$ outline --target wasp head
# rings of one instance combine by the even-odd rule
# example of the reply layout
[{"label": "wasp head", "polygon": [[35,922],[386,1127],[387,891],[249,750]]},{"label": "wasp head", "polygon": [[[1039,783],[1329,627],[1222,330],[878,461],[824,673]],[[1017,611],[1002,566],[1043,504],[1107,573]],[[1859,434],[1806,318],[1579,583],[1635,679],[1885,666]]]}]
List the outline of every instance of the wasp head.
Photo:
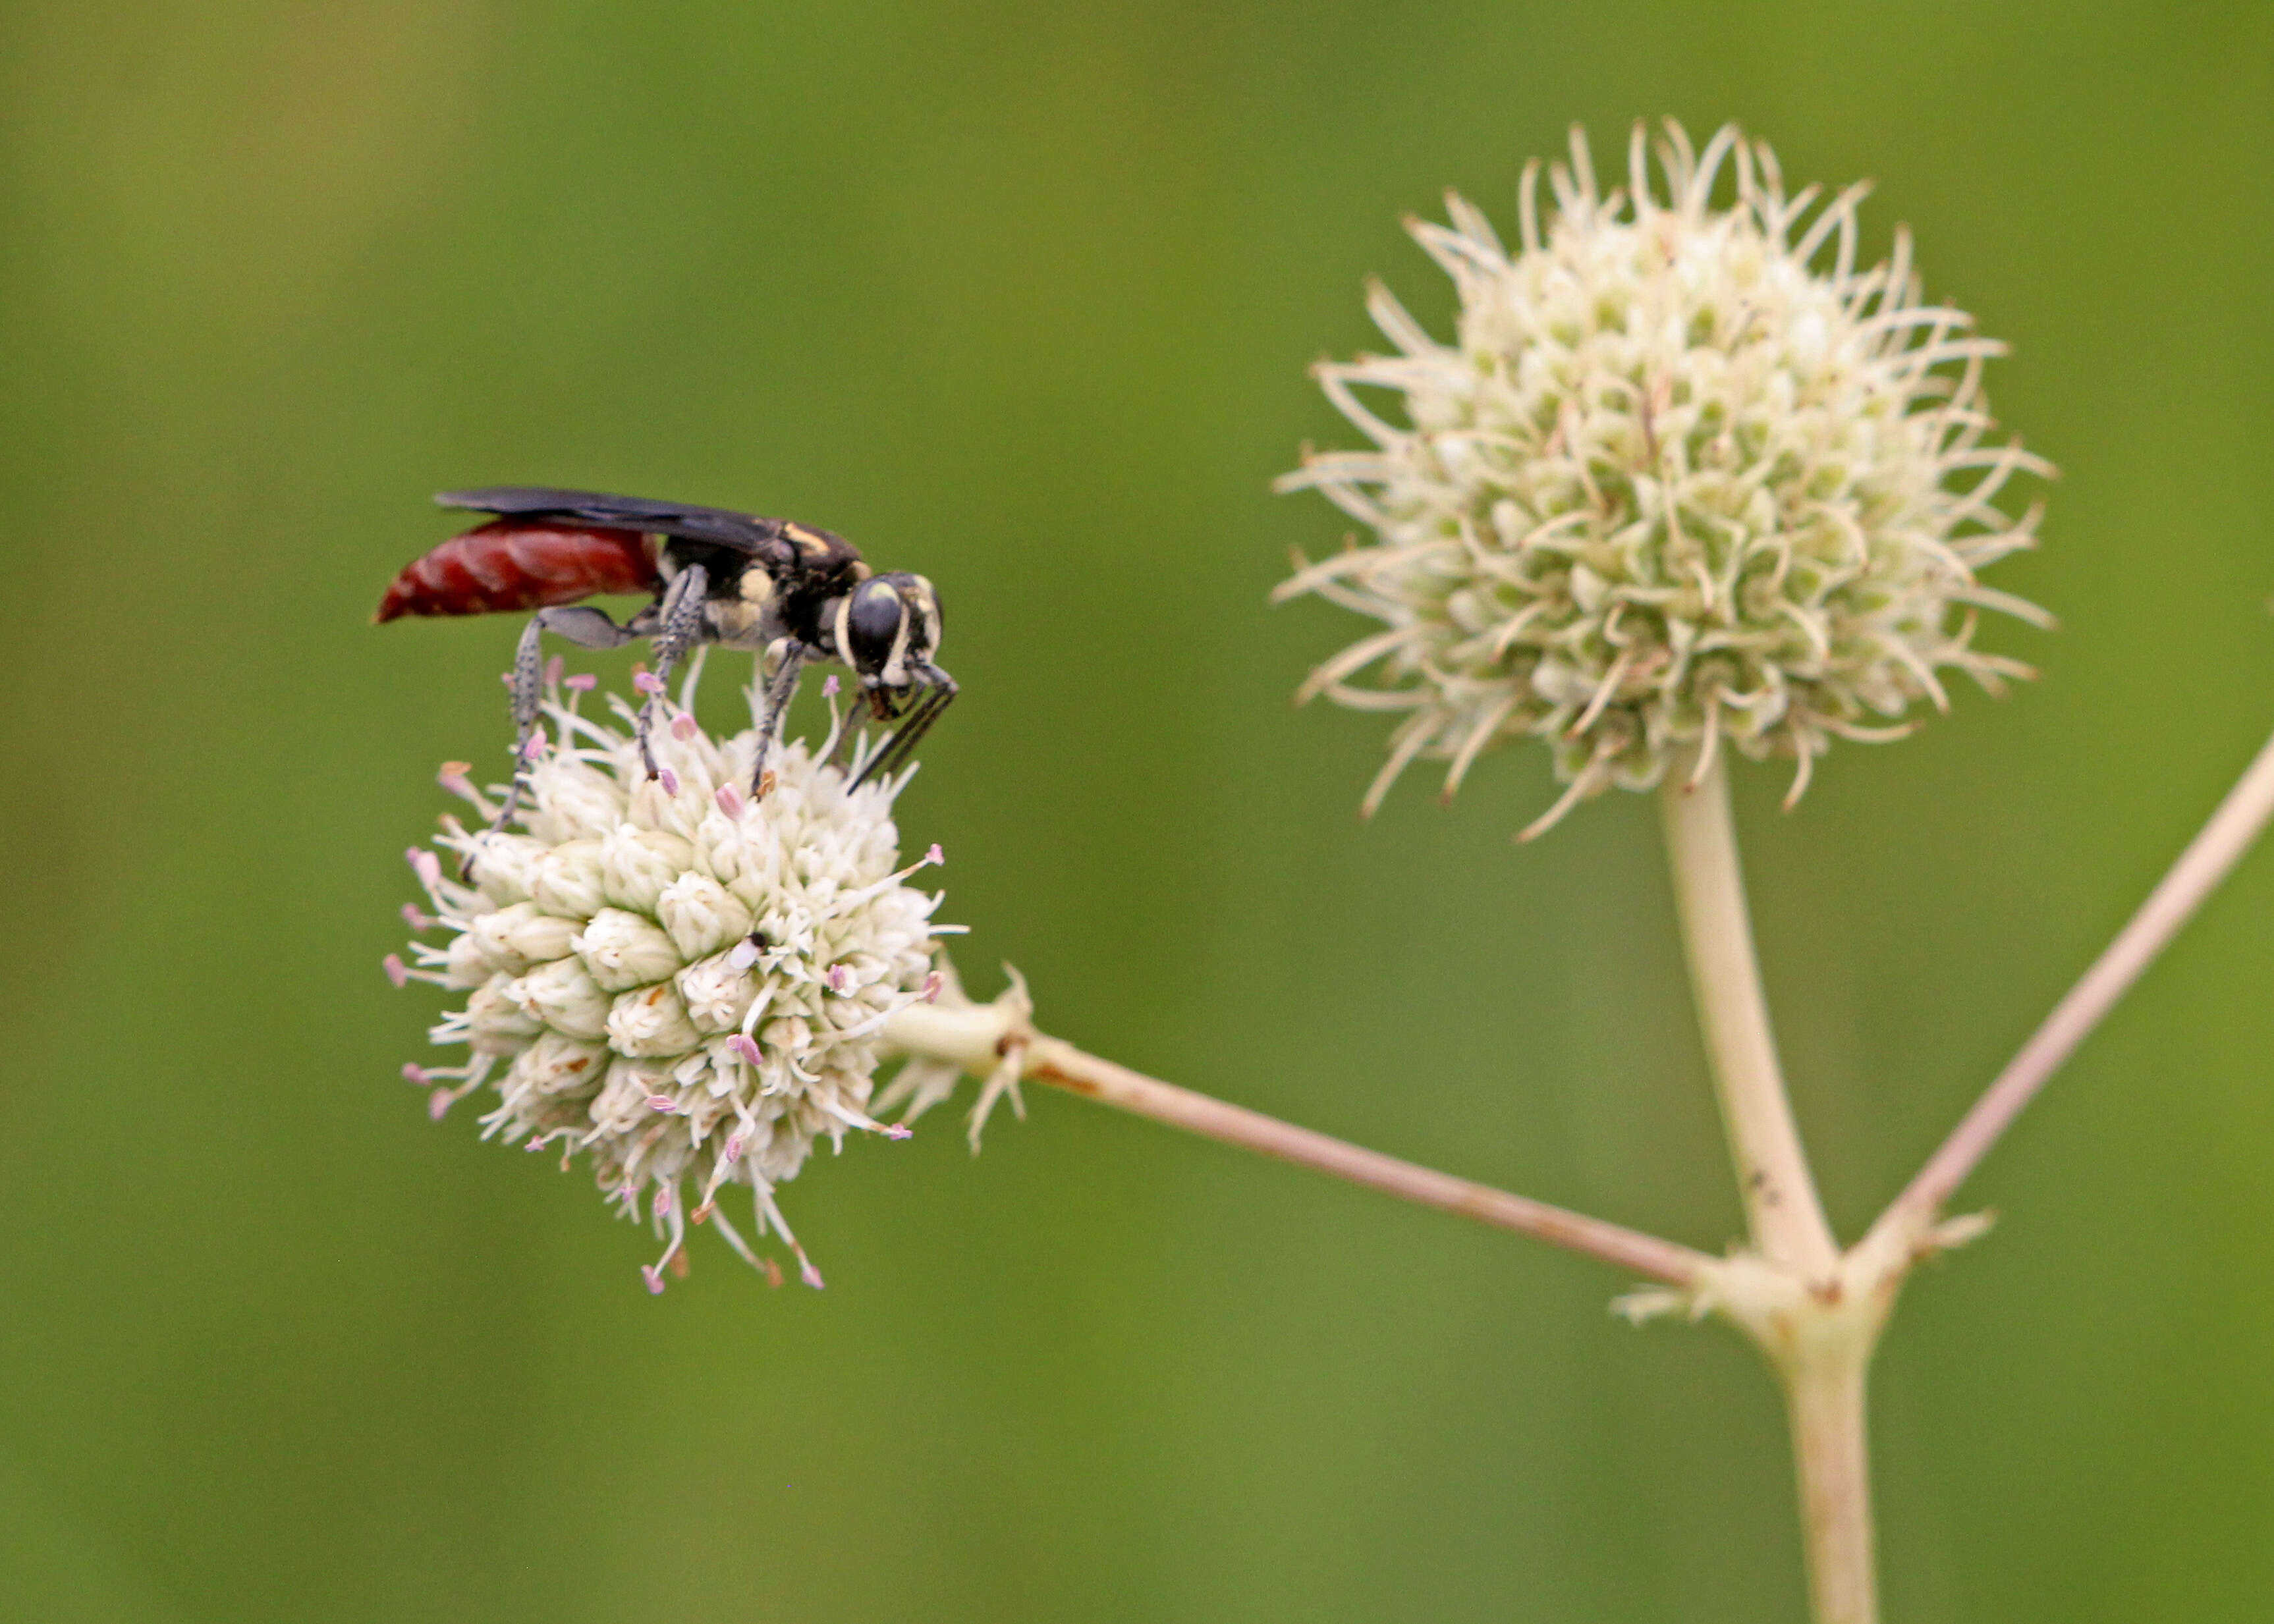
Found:
[{"label": "wasp head", "polygon": [[832,628],[835,654],[855,673],[873,708],[888,704],[914,687],[929,685],[941,632],[941,616],[933,588],[924,577],[902,571],[873,575],[838,599]]}]

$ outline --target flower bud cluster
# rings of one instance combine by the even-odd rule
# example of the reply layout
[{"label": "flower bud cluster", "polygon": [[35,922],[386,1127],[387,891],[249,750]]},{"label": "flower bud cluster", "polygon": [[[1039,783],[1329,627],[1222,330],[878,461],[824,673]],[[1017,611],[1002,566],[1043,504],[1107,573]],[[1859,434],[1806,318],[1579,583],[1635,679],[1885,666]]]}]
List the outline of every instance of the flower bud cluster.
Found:
[{"label": "flower bud cluster", "polygon": [[[1678,755],[1702,778],[1720,747],[1796,758],[1796,798],[1830,740],[1895,738],[1916,701],[1946,707],[1942,671],[1962,671],[1990,688],[2028,668],[1972,647],[1979,609],[2043,620],[2034,606],[1977,583],[1976,569],[2034,542],[2035,513],[2011,519],[1992,504],[2011,474],[2049,470],[2015,444],[1984,444],[1992,423],[1978,385],[1984,361],[2000,351],[1961,310],[1924,303],[1903,233],[1888,263],[1856,268],[1858,186],[1812,213],[1816,189],[1787,199],[1772,153],[1725,127],[1698,154],[1671,123],[1658,150],[1660,194],[1638,127],[1626,191],[1599,195],[1584,139],[1575,131],[1570,163],[1547,171],[1555,205],[1543,229],[1535,162],[1523,177],[1519,251],[1510,254],[1479,210],[1453,196],[1449,227],[1414,222],[1413,236],[1455,282],[1460,305],[1455,342],[1442,345],[1379,286],[1368,308],[1398,353],[1320,367],[1324,390],[1373,448],[1311,455],[1281,488],[1316,487],[1373,532],[1336,558],[1300,567],[1279,595],[1314,593],[1387,625],[1320,665],[1303,690],[1362,709],[1403,712],[1367,810],[1417,756],[1449,760],[1449,795],[1486,747],[1520,735],[1548,740],[1566,795],[1531,833],[1605,786],[1654,786]],[[1360,387],[1401,395],[1402,425],[1368,409]],[[1734,175],[1734,205],[1709,201],[1724,170]]]},{"label": "flower bud cluster", "polygon": [[[818,751],[795,740],[770,752],[768,793],[748,797],[756,734],[714,740],[667,704],[650,739],[659,772],[647,776],[621,700],[612,727],[577,713],[579,679],[551,689],[546,711],[559,741],[531,763],[519,831],[468,832],[449,818],[437,844],[463,861],[462,883],[431,850],[409,853],[435,912],[405,909],[416,925],[450,933],[440,945],[414,944],[414,968],[390,958],[391,974],[429,981],[469,995],[429,1035],[471,1051],[464,1066],[405,1070],[431,1085],[433,1115],[487,1082],[498,1091],[484,1134],[589,1156],[599,1184],[630,1218],[644,1215],[669,1244],[647,1281],[659,1291],[664,1265],[681,1267],[686,1222],[711,1222],[744,1257],[779,1279],[715,1205],[725,1185],[751,1189],[756,1238],[779,1232],[811,1285],[822,1282],[784,1222],[773,1195],[825,1136],[839,1147],[848,1128],[905,1136],[869,1114],[885,1021],[938,984],[932,973],[938,900],[905,883],[939,853],[902,868],[891,806],[907,775],[847,790],[850,769],[830,763],[837,730]],[[442,778],[488,822],[495,811],[454,763]]]}]

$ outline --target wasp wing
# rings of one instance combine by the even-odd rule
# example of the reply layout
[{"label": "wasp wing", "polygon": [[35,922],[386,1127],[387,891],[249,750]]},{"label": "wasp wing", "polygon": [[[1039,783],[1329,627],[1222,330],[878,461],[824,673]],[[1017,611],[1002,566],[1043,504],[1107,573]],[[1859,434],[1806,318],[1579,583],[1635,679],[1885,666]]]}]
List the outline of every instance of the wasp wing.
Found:
[{"label": "wasp wing", "polygon": [[659,534],[704,543],[757,556],[771,564],[794,554],[783,535],[784,522],[735,511],[590,492],[540,487],[491,487],[439,493],[434,500],[440,506],[517,518],[546,520]]}]

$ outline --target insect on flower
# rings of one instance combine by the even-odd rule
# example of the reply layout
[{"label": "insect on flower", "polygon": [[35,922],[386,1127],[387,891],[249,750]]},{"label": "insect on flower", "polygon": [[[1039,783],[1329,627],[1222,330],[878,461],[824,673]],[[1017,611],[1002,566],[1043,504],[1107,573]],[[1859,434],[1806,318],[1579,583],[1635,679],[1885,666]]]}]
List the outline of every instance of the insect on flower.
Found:
[{"label": "insect on flower", "polygon": [[[853,670],[872,715],[899,728],[861,769],[861,780],[896,771],[959,689],[933,659],[943,629],[937,596],[925,577],[904,572],[876,573],[842,537],[794,522],[727,510],[571,490],[499,487],[440,493],[438,505],[497,515],[492,522],[445,541],[405,568],[388,588],[374,619],[379,623],[408,615],[457,615],[536,609],[520,640],[511,678],[516,768],[513,786],[493,827],[509,823],[523,793],[529,753],[540,713],[541,635],[547,631],[584,648],[610,649],[643,637],[652,641],[658,673],[641,683],[649,698],[638,715],[637,741],[648,775],[658,774],[648,733],[664,680],[688,652],[704,643],[751,650],[776,663],[764,686],[751,793],[765,793],[767,756],[807,660],[836,660]],[[599,608],[572,605],[594,594],[641,591],[655,596],[621,626]]]}]

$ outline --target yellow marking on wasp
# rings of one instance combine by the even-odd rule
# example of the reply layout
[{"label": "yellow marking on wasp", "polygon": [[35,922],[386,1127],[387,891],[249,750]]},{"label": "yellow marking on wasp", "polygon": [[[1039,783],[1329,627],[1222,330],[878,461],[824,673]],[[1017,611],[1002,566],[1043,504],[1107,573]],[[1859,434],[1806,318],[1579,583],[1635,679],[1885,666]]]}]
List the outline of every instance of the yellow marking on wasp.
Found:
[{"label": "yellow marking on wasp", "polygon": [[762,605],[728,600],[713,600],[707,607],[712,623],[721,641],[732,646],[744,646],[744,640],[764,623]]},{"label": "yellow marking on wasp", "polygon": [[744,603],[756,606],[763,606],[770,600],[775,590],[775,583],[770,573],[762,568],[752,568],[744,570],[739,583],[739,595]]},{"label": "yellow marking on wasp", "polygon": [[835,550],[828,538],[798,523],[790,522],[784,524],[784,533],[791,539],[801,553],[809,558],[826,557]]}]

